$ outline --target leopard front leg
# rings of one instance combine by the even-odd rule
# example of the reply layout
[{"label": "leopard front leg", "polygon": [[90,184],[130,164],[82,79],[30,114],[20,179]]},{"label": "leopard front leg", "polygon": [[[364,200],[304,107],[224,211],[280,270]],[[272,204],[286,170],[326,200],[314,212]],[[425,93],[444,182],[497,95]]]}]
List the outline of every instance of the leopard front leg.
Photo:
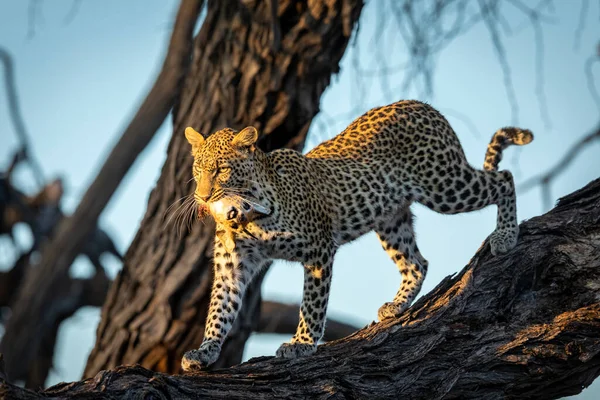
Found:
[{"label": "leopard front leg", "polygon": [[282,344],[276,352],[277,357],[287,358],[291,359],[313,354],[316,350],[318,341],[322,338],[324,331],[326,316],[332,273],[333,252],[327,252],[318,257],[319,262],[304,264],[304,287],[302,303],[301,305],[299,323],[295,334],[290,342]]},{"label": "leopard front leg", "polygon": [[248,285],[264,265],[266,261],[250,250],[243,250],[252,247],[237,243],[234,251],[228,251],[220,240],[216,238],[214,248],[214,278],[208,315],[206,320],[204,336],[200,348],[186,352],[181,362],[182,367],[184,371],[197,370],[205,367],[215,362],[220,354],[221,347],[234,322],[241,307],[245,291]]}]

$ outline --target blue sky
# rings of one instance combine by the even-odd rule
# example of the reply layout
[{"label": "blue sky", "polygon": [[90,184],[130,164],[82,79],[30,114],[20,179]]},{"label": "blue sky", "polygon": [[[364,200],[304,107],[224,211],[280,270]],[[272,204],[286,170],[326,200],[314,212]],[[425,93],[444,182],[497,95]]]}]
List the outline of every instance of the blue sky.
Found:
[{"label": "blue sky", "polygon": [[[60,174],[66,177],[68,191],[64,208],[72,211],[149,88],[161,66],[177,2],[154,0],[83,2],[72,21],[65,23],[72,1],[43,2],[33,38],[28,36],[28,1],[0,1],[0,44],[13,53],[21,106],[32,141],[32,150],[49,178]],[[490,135],[500,127],[515,123],[503,82],[503,74],[486,29],[481,23],[448,45],[435,59],[434,96],[425,98],[417,90],[402,91],[403,72],[390,76],[383,92],[379,79],[362,77],[360,91],[352,61],[357,54],[362,68],[376,68],[382,55],[373,51],[374,45],[384,46],[387,65],[397,65],[406,60],[407,52],[401,42],[385,35],[376,43],[370,41],[377,23],[373,0],[363,11],[357,49],[348,49],[338,74],[322,98],[321,111],[311,128],[306,150],[336,133],[369,108],[405,98],[425,99],[445,114],[457,132],[470,163],[480,167]],[[595,51],[600,38],[598,2],[591,2],[578,49],[574,48],[575,32],[580,16],[580,1],[555,2],[556,10],[543,26],[544,44],[543,59],[545,95],[550,126],[542,118],[536,90],[538,75],[533,30],[525,15],[507,5],[504,10],[512,31],[504,40],[519,108],[516,123],[535,132],[535,142],[521,149],[509,149],[501,167],[511,169],[518,183],[553,166],[568,147],[600,121],[600,113],[589,92],[583,64]],[[375,319],[378,307],[393,297],[401,281],[398,273],[372,233],[343,248],[336,257],[329,315],[363,325]],[[495,207],[467,214],[444,216],[415,205],[417,242],[431,266],[421,294],[429,292],[443,277],[461,270],[495,226]],[[101,225],[113,235],[121,252],[126,250],[138,227],[150,192],[164,162],[171,127],[170,120],[164,124],[146,151],[141,155],[101,217]],[[61,327],[55,369],[49,379],[49,384],[79,379],[94,338],[99,309],[84,308]],[[582,186],[600,175],[596,155],[600,149],[597,142],[582,152],[576,161],[552,184],[552,201]],[[265,298],[297,303],[301,299],[302,271],[299,265],[280,262],[269,271],[263,290]],[[8,113],[0,82],[0,168],[4,167],[18,144]],[[528,219],[543,212],[539,189],[518,194],[518,220]],[[244,357],[272,354],[286,337],[264,335],[251,338]],[[6,242],[0,242],[0,265],[9,265],[14,256]],[[24,189],[36,189],[29,172],[24,169],[17,176]],[[90,268],[86,259],[78,259],[72,273],[87,274]],[[114,276],[121,264],[108,257],[104,260]],[[25,246],[29,239],[26,228],[21,228],[18,235]],[[594,66],[597,88],[600,65]],[[590,389],[578,398],[593,398]]]}]

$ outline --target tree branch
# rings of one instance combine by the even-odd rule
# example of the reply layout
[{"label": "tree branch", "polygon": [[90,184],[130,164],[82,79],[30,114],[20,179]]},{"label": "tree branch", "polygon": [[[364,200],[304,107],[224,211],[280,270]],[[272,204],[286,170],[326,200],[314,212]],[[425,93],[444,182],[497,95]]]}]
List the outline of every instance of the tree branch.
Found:
[{"label": "tree branch", "polygon": [[[5,354],[9,375],[25,375],[31,358],[22,356],[35,354],[41,343],[26,343],[26,348],[14,346],[21,332],[37,332],[38,324],[44,317],[46,308],[85,241],[96,225],[97,219],[129,169],[137,157],[150,141],[170,111],[178,94],[181,82],[189,66],[193,31],[203,2],[199,0],[182,0],[176,19],[168,51],[161,71],[154,85],[119,141],[113,149],[94,181],[88,189],[73,215],[61,222],[53,239],[43,248],[41,264],[28,272],[18,294],[12,316],[8,322],[0,348]],[[39,337],[45,336],[41,332]]]},{"label": "tree branch", "polygon": [[[27,132],[19,104],[18,94],[17,94],[14,71],[14,63],[11,54],[5,49],[0,46],[0,60],[4,65],[4,76],[6,96],[8,105],[9,114],[13,124],[16,133],[19,138],[24,149],[26,149],[26,154],[31,151]],[[28,154],[28,161],[34,172],[34,176],[40,186],[42,186],[44,181],[42,170],[39,164]]]},{"label": "tree branch", "polygon": [[[256,331],[258,333],[295,334],[299,318],[299,304],[286,304],[269,301],[263,301],[261,305],[260,319]],[[357,331],[359,328],[355,326],[329,318],[327,322],[323,340],[327,341],[336,340],[347,336]]]},{"label": "tree branch", "polygon": [[5,370],[3,355],[0,352],[0,380],[7,381],[8,379]]},{"label": "tree branch", "polygon": [[521,233],[516,248],[502,256],[492,257],[487,240],[463,270],[455,276],[446,278],[430,293],[423,297],[399,318],[372,325],[346,338],[320,346],[315,355],[295,360],[261,357],[235,367],[183,376],[171,376],[138,367],[119,367],[112,371],[102,371],[92,378],[68,384],[59,384],[37,394],[6,383],[0,384],[0,394],[13,399],[29,399],[55,396],[62,398],[222,398],[397,398],[398,392],[411,399],[504,398],[550,399],[577,394],[600,374],[600,257],[600,178],[559,201],[555,209],[521,224]]},{"label": "tree branch", "polygon": [[[66,276],[61,280],[60,284],[53,293],[42,319],[38,323],[38,329],[32,334],[24,331],[10,343],[19,348],[25,348],[35,340],[39,341],[39,351],[22,354],[28,361],[27,371],[22,375],[17,375],[13,372],[20,372],[12,363],[8,365],[8,377],[13,380],[23,380],[27,388],[39,388],[43,387],[49,372],[53,365],[54,351],[60,325],[82,307],[87,306],[99,307],[103,304],[111,282],[101,268],[93,277],[85,279],[77,279]],[[11,363],[16,362],[11,358]]]}]

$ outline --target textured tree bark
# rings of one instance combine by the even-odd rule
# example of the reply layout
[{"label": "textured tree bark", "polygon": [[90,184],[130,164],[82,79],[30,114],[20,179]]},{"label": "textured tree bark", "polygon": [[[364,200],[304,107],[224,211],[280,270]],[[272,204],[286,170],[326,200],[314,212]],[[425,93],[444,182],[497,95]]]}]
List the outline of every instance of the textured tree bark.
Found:
[{"label": "textured tree bark", "polygon": [[[274,25],[269,1],[208,1],[207,14],[194,46],[192,64],[185,80],[180,100],[174,109],[174,133],[168,148],[167,159],[157,184],[150,196],[146,213],[136,236],[125,257],[124,267],[112,286],[103,309],[95,346],[89,358],[84,375],[89,376],[118,365],[138,363],[145,367],[164,372],[179,372],[182,353],[201,344],[212,279],[212,247],[214,226],[211,222],[196,223],[190,231],[178,236],[175,227],[164,223],[167,207],[192,192],[190,148],[182,133],[186,126],[192,126],[205,135],[228,126],[239,129],[249,125],[255,126],[261,134],[258,146],[267,151],[286,146],[301,151],[310,123],[319,110],[320,96],[328,85],[332,74],[338,72],[340,60],[348,44],[352,28],[359,17],[362,0],[299,1],[280,0],[277,9],[280,42],[277,53],[273,51],[271,30]],[[261,276],[249,289],[242,310],[215,366],[228,366],[240,362],[245,342],[259,320]]]},{"label": "textured tree bark", "polygon": [[349,337],[320,346],[315,355],[291,361],[269,357],[261,357],[235,367],[185,376],[171,376],[150,371],[139,366],[118,368],[113,371],[103,371],[84,381],[57,385],[41,393],[34,393],[6,384],[0,385],[0,394],[13,399],[31,399],[46,396],[93,399],[108,396],[124,399],[145,398],[218,398],[239,399],[288,398],[379,398],[441,399],[500,398],[551,399],[577,394],[600,374],[600,178],[561,200],[554,210],[521,224],[521,233],[516,248],[505,255],[492,257],[487,240],[463,270],[455,276],[446,278],[430,293],[423,297],[398,319],[371,325]]}]

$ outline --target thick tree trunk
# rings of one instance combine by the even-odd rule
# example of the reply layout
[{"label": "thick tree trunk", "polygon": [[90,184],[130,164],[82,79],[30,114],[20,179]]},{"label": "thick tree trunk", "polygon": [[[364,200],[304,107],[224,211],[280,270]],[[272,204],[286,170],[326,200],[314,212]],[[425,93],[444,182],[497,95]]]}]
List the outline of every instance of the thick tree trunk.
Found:
[{"label": "thick tree trunk", "polygon": [[[178,236],[174,226],[166,224],[165,214],[168,207],[192,192],[190,150],[183,133],[186,126],[192,126],[206,135],[225,127],[241,128],[252,124],[261,131],[260,148],[268,151],[285,146],[301,150],[310,124],[319,109],[320,96],[328,85],[332,73],[338,72],[340,60],[347,46],[352,28],[360,15],[362,0],[304,1],[284,0],[278,1],[277,18],[273,18],[270,1],[208,1],[207,15],[194,45],[192,64],[179,103],[174,112],[174,132],[160,178],[150,197],[147,210],[138,233],[125,257],[125,265],[112,286],[103,310],[95,347],[90,355],[84,375],[89,376],[118,365],[137,363],[157,371],[178,372],[182,353],[201,344],[212,279],[212,246],[214,225],[210,222],[196,223],[191,231]],[[224,346],[217,366],[228,366],[240,362],[247,338],[259,320],[261,277],[250,288],[233,331]],[[272,35],[274,26],[279,33]]]},{"label": "thick tree trunk", "polygon": [[556,208],[544,215],[522,223],[518,246],[506,255],[493,257],[486,242],[458,275],[444,279],[432,292],[423,297],[398,319],[372,325],[346,338],[320,346],[315,355],[293,361],[263,357],[235,367],[185,376],[171,376],[150,371],[140,367],[120,367],[113,371],[104,371],[85,381],[58,385],[40,393],[28,392],[7,384],[0,386],[0,394],[16,399],[37,398],[44,396],[91,399],[106,396],[123,399],[144,398],[226,398],[230,399],[297,398],[384,398],[436,399],[501,398],[550,399],[577,394],[600,374],[600,178],[580,190],[560,200]]}]

